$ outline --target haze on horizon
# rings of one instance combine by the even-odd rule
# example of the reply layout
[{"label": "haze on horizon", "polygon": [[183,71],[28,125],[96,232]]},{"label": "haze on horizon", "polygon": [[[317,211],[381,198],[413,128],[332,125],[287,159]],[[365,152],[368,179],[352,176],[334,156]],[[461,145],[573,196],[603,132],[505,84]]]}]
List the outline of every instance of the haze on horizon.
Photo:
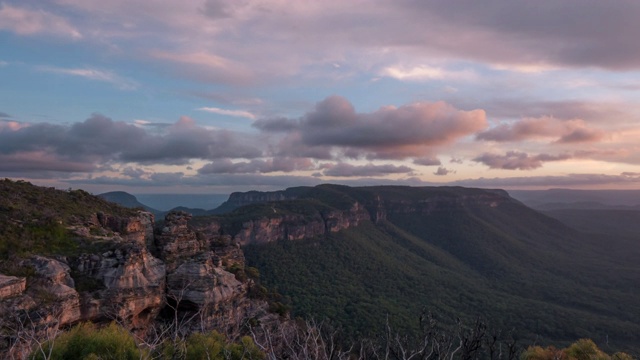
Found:
[{"label": "haze on horizon", "polygon": [[80,188],[97,193],[118,190],[140,193],[226,193],[251,189],[266,190],[331,182],[352,185],[395,184],[418,185],[456,185],[513,189],[575,188],[580,189],[640,189],[640,49],[636,44],[640,31],[640,3],[630,0],[611,2],[584,0],[522,2],[457,0],[447,1],[324,1],[320,2],[192,0],[183,1],[139,0],[9,0],[0,3],[0,177],[27,180],[40,185]]}]

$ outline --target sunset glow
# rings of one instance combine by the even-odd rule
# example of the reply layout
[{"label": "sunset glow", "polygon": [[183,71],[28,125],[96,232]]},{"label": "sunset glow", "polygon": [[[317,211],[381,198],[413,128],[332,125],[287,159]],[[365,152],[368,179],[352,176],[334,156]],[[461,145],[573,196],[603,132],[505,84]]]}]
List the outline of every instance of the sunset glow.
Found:
[{"label": "sunset glow", "polygon": [[192,0],[181,1],[117,0],[0,1],[0,177],[23,179],[42,185],[102,192],[121,189],[135,193],[222,193],[254,189],[265,190],[323,183],[433,185],[453,185],[515,189],[577,188],[596,189],[640,189],[640,47],[635,45],[640,34],[640,3],[633,1],[606,2],[589,0],[519,2],[507,1],[323,1],[319,2]]}]

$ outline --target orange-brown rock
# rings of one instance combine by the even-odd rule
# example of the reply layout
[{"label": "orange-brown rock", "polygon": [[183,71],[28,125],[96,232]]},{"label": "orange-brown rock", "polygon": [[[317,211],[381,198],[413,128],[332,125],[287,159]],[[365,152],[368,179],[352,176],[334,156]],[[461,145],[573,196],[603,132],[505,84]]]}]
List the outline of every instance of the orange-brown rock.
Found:
[{"label": "orange-brown rock", "polygon": [[21,295],[25,291],[26,287],[26,278],[22,277],[8,276],[0,274],[0,300]]}]

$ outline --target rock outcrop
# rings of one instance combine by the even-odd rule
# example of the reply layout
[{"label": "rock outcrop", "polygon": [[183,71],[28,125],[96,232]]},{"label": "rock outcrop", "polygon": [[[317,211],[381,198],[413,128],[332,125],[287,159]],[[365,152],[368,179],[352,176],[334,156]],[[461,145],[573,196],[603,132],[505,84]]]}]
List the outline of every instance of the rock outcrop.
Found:
[{"label": "rock outcrop", "polygon": [[38,256],[33,256],[32,258],[24,262],[24,266],[35,268],[35,276],[30,286],[31,288],[27,295],[36,301],[44,297],[55,309],[56,316],[61,325],[72,323],[81,319],[80,302],[79,294],[75,288],[75,283],[73,279],[70,275],[70,267],[64,262],[59,260]]},{"label": "rock outcrop", "polygon": [[[26,321],[33,322],[40,331],[68,326],[81,321],[104,322],[116,321],[135,333],[143,335],[153,323],[170,322],[172,315],[193,320],[180,325],[192,330],[213,329],[237,331],[248,317],[267,316],[267,304],[263,301],[249,299],[248,292],[250,281],[240,281],[228,269],[244,269],[244,257],[241,250],[228,235],[221,235],[215,226],[206,226],[199,232],[187,225],[191,216],[182,212],[174,212],[167,215],[163,226],[154,236],[152,215],[143,213],[129,218],[116,217],[105,214],[97,214],[85,225],[75,225],[69,229],[85,243],[91,243],[91,250],[69,257],[49,257],[34,255],[20,262],[18,267],[29,273],[27,277],[0,275],[0,327],[13,328]],[[36,310],[37,315],[29,315]]]},{"label": "rock outcrop", "polygon": [[83,293],[82,304],[82,320],[99,321],[107,319],[117,319],[132,329],[144,329],[155,317],[164,305],[166,273],[165,264],[160,260],[152,256],[148,249],[135,241],[126,241],[121,243],[116,247],[101,254],[84,254],[78,257],[74,264],[74,273],[77,279],[83,283],[80,289]]},{"label": "rock outcrop", "polygon": [[7,276],[0,274],[0,300],[6,299],[20,295],[25,291],[26,287],[26,278],[23,277]]},{"label": "rock outcrop", "polygon": [[103,227],[117,233],[126,240],[137,242],[148,247],[152,245],[154,240],[153,228],[154,224],[154,217],[151,213],[143,211],[139,211],[136,217],[118,217],[103,213],[97,213],[95,217],[98,224]]},{"label": "rock outcrop", "polygon": [[220,234],[218,225],[207,225],[202,230],[195,231],[189,227],[188,222],[191,216],[184,212],[172,212],[166,216],[165,223],[156,239],[160,258],[167,263],[167,297],[170,307],[182,317],[198,317],[199,321],[197,325],[200,329],[224,329],[228,332],[237,332],[244,319],[266,315],[266,303],[249,299],[247,295],[250,283],[237,280],[235,275],[227,270],[232,268],[239,269],[245,268],[244,257],[240,248],[233,244],[230,236]]}]

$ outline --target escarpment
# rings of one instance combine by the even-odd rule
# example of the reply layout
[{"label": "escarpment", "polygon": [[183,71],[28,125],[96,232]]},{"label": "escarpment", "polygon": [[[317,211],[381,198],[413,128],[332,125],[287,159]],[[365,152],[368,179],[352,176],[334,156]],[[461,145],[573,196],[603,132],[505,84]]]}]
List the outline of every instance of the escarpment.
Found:
[{"label": "escarpment", "polygon": [[281,240],[296,240],[321,236],[334,232],[357,226],[364,221],[370,221],[376,223],[387,220],[388,216],[412,214],[427,216],[437,212],[492,208],[515,202],[507,193],[501,190],[489,190],[458,188],[445,188],[375,187],[353,188],[329,185],[323,185],[312,188],[292,188],[296,191],[287,190],[269,193],[248,192],[231,194],[235,203],[241,203],[246,206],[223,216],[210,218],[208,226],[220,232],[229,234],[235,242],[242,245],[266,243]]}]

